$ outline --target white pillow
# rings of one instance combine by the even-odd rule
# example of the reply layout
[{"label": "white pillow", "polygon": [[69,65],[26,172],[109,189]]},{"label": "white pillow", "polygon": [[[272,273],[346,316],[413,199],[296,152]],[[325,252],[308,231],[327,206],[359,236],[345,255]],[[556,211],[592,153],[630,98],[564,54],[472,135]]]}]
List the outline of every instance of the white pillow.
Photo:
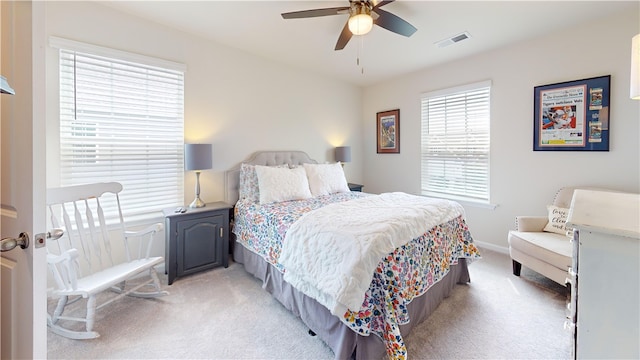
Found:
[{"label": "white pillow", "polygon": [[297,168],[293,169],[272,167],[256,165],[255,170],[258,178],[259,188],[259,198],[260,204],[265,204],[292,200],[307,199],[312,197],[310,192],[309,185],[304,168]]},{"label": "white pillow", "polygon": [[567,231],[565,226],[569,210],[569,209],[559,207],[551,205],[547,205],[548,213],[548,222],[543,230],[547,232],[552,232],[564,235],[567,235]]},{"label": "white pillow", "polygon": [[327,195],[335,193],[348,192],[350,191],[343,169],[340,163],[328,164],[309,164],[305,163],[303,165],[307,175],[311,192],[314,197],[323,195]]},{"label": "white pillow", "polygon": [[[241,168],[239,180],[239,200],[247,199],[255,203],[259,203],[259,187],[257,175],[255,169],[255,165],[242,163]],[[280,167],[289,168],[288,164],[279,164],[271,167]]]}]

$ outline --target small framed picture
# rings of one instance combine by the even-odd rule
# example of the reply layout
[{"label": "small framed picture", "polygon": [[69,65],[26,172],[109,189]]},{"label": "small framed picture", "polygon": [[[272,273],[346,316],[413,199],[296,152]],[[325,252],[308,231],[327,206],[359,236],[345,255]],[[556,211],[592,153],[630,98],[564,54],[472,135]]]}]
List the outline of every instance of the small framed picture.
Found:
[{"label": "small framed picture", "polygon": [[376,130],[377,128],[377,153],[400,153],[400,124],[399,109],[378,112],[376,121],[377,123]]}]

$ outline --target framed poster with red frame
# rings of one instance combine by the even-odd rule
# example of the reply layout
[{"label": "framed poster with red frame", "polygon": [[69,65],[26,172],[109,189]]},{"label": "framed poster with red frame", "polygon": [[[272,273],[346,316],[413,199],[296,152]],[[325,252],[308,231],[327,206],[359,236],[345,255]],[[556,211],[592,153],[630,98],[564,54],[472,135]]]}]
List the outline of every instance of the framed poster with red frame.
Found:
[{"label": "framed poster with red frame", "polygon": [[610,85],[610,75],[534,87],[534,132],[533,151],[609,151]]}]

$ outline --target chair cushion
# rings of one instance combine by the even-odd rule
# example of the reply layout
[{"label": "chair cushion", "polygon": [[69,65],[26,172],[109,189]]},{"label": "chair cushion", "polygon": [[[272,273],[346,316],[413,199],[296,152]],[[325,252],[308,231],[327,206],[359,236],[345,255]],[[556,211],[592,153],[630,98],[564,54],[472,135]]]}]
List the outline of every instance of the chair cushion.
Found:
[{"label": "chair cushion", "polygon": [[530,232],[510,231],[508,237],[509,246],[533,257],[548,263],[560,269],[566,270],[571,266],[572,246],[570,240],[567,236],[554,233],[544,232]]}]

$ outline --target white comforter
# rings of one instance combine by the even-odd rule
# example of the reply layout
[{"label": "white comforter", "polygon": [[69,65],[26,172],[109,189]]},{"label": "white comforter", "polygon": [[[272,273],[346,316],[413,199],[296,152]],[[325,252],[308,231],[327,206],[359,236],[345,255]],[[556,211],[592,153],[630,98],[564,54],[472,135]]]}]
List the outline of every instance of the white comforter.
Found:
[{"label": "white comforter", "polygon": [[347,309],[358,311],[363,303],[365,294],[372,280],[374,270],[384,256],[437,225],[451,220],[465,213],[460,204],[452,201],[417,196],[404,193],[385,193],[380,195],[361,198],[339,203],[334,203],[309,212],[296,221],[287,231],[279,261],[285,268],[284,279],[305,294],[315,299],[329,309],[334,315],[342,316]]}]

